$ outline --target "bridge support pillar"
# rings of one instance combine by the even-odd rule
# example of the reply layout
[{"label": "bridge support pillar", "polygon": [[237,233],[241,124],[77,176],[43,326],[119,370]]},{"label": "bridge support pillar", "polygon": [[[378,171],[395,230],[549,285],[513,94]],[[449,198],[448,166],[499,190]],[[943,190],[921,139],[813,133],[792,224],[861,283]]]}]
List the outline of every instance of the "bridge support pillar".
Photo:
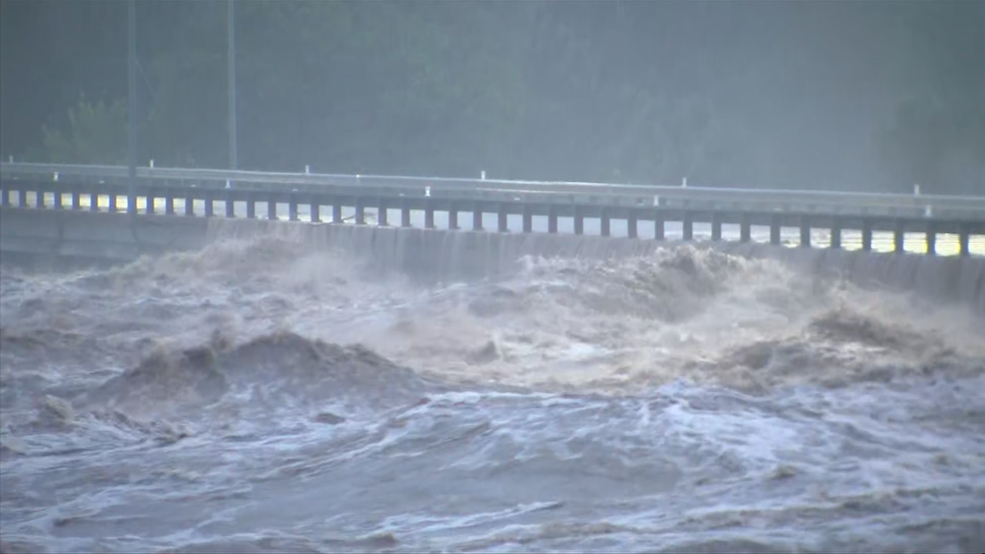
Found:
[{"label": "bridge support pillar", "polygon": [[339,197],[334,197],[332,203],[332,223],[336,224],[340,224],[344,223],[342,213],[342,199]]},{"label": "bridge support pillar", "polygon": [[770,220],[770,245],[781,245],[781,235],[780,216],[777,214],[772,214]]},{"label": "bridge support pillar", "polygon": [[288,206],[289,216],[289,221],[298,221],[298,203],[297,198],[295,194],[291,193],[289,196]]},{"label": "bridge support pillar", "polygon": [[577,206],[575,206],[574,211],[574,231],[576,235],[584,235],[584,217],[581,209]]},{"label": "bridge support pillar", "polygon": [[109,195],[108,202],[108,211],[111,213],[117,213],[117,198],[116,191],[112,190]]},{"label": "bridge support pillar", "polygon": [[26,201],[27,195],[26,190],[20,189],[18,192],[18,207],[23,208],[27,207],[27,199]]},{"label": "bridge support pillar", "polygon": [[654,240],[665,240],[665,219],[664,215],[662,211],[658,209],[655,213],[654,220],[655,224],[654,227]]},{"label": "bridge support pillar", "polygon": [[320,201],[318,195],[313,195],[310,201],[310,221],[313,223],[321,223],[320,214]]},{"label": "bridge support pillar", "polygon": [[741,214],[740,229],[740,242],[747,243],[751,241],[751,220],[749,212],[744,212]]},{"label": "bridge support pillar", "polygon": [[79,210],[81,207],[81,192],[77,189],[72,190],[71,199],[72,204],[71,209],[73,210]]},{"label": "bridge support pillar", "polygon": [[722,217],[721,213],[716,211],[712,213],[712,229],[711,229],[713,241],[721,241],[722,235]]},{"label": "bridge support pillar", "polygon": [[836,216],[833,221],[830,233],[830,249],[840,249],[842,244],[842,221]]},{"label": "bridge support pillar", "polygon": [[425,229],[435,229],[434,216],[434,206],[431,200],[426,200],[425,207]]},{"label": "bridge support pillar", "polygon": [[354,223],[357,225],[365,225],[365,204],[363,199],[357,197],[355,200],[355,206]]},{"label": "bridge support pillar", "polygon": [[[249,219],[256,219],[256,194],[252,192],[248,192],[246,200],[246,217]],[[167,209],[167,198],[166,200],[166,211]]]},{"label": "bridge support pillar", "polygon": [[905,252],[905,246],[904,242],[905,238],[904,233],[904,224],[902,220],[897,220],[894,224],[894,252],[898,254]]},{"label": "bridge support pillar", "polygon": [[630,208],[630,211],[627,217],[627,234],[629,238],[637,238],[638,236],[637,211],[636,213],[635,209]]},{"label": "bridge support pillar", "polygon": [[691,212],[685,211],[682,217],[682,232],[684,241],[689,241],[693,240],[693,216]]},{"label": "bridge support pillar", "polygon": [[[235,218],[235,201],[233,195],[231,191],[226,191],[224,195],[225,213],[226,218]],[[152,199],[148,198],[149,206]]]},{"label": "bridge support pillar", "polygon": [[501,203],[498,208],[498,231],[501,233],[506,233],[509,231],[508,226],[508,205],[505,203]]},{"label": "bridge support pillar", "polygon": [[10,202],[9,195],[10,191],[7,187],[3,186],[2,182],[0,182],[0,206],[5,207],[10,207]]},{"label": "bridge support pillar", "polygon": [[528,204],[523,204],[523,233],[532,233],[532,207]]},{"label": "bridge support pillar", "polygon": [[926,234],[927,252],[928,255],[936,255],[936,230],[935,226],[933,222],[928,222]]},{"label": "bridge support pillar", "polygon": [[602,208],[600,217],[601,235],[608,238],[611,234],[611,228],[610,230],[611,220],[607,208]]},{"label": "bridge support pillar", "polygon": [[205,193],[205,217],[213,217],[214,213],[213,194],[207,190]]},{"label": "bridge support pillar", "polygon": [[377,204],[378,206],[377,225],[381,227],[385,227],[389,226],[388,219],[388,204],[384,198],[380,198]]},{"label": "bridge support pillar", "polygon": [[[148,189],[145,195],[146,200],[146,204],[145,213],[150,214],[155,214],[155,207],[154,203],[158,193],[153,189]],[[139,196],[136,197],[139,198]]]},{"label": "bridge support pillar", "polygon": [[480,204],[476,203],[473,209],[473,224],[472,226],[474,231],[483,231],[483,225],[482,208]]},{"label": "bridge support pillar", "polygon": [[800,217],[800,247],[811,248],[812,237],[811,236],[811,217],[805,214]]},{"label": "bridge support pillar", "polygon": [[864,218],[862,224],[862,250],[868,252],[872,250],[872,222],[869,218]]},{"label": "bridge support pillar", "polygon": [[62,193],[60,190],[57,189],[53,191],[53,207],[58,210],[60,210],[63,208]]},{"label": "bridge support pillar", "polygon": [[969,256],[970,254],[969,244],[970,234],[967,224],[961,224],[959,228],[959,252],[960,256],[965,257]]},{"label": "bridge support pillar", "polygon": [[45,199],[46,193],[44,189],[39,187],[35,194],[36,198],[36,207],[41,208],[46,207],[46,203]]},{"label": "bridge support pillar", "polygon": [[386,201],[386,199],[381,197],[376,201],[377,209],[377,227],[389,227],[388,207],[388,203]]},{"label": "bridge support pillar", "polygon": [[189,217],[194,215],[194,198],[190,191],[186,191],[185,196],[184,211],[184,215]]},{"label": "bridge support pillar", "polygon": [[552,205],[549,207],[548,222],[548,232],[554,234],[558,233],[558,217],[557,210],[556,206]]},{"label": "bridge support pillar", "polygon": [[278,200],[276,194],[270,193],[267,198],[267,220],[278,220]]},{"label": "bridge support pillar", "polygon": [[448,213],[448,228],[451,230],[459,230],[458,217],[458,207],[455,201],[451,201],[449,206]]},{"label": "bridge support pillar", "polygon": [[401,200],[401,227],[407,228],[411,227],[410,207],[406,200]]}]

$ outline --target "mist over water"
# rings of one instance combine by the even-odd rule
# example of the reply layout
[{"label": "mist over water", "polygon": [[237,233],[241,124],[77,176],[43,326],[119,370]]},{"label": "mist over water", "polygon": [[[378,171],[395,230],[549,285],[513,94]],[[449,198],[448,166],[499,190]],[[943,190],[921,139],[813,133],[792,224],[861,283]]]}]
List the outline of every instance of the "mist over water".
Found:
[{"label": "mist over water", "polygon": [[[374,233],[371,245],[339,240],[312,248],[313,237],[217,222],[209,247],[112,268],[40,273],[0,265],[0,548],[5,552],[251,552],[428,551],[479,552],[581,551],[648,552],[981,552],[985,545],[985,332],[973,299],[985,297],[973,271],[963,280],[967,302],[945,304],[899,288],[857,284],[834,273],[806,273],[793,264],[682,244],[601,256],[625,243],[568,238],[574,255],[550,256],[528,244],[524,253],[468,233],[448,233],[441,244],[459,260],[425,274],[411,272],[430,258],[409,239],[391,252]],[[473,260],[501,260],[503,271],[478,271]]]}]

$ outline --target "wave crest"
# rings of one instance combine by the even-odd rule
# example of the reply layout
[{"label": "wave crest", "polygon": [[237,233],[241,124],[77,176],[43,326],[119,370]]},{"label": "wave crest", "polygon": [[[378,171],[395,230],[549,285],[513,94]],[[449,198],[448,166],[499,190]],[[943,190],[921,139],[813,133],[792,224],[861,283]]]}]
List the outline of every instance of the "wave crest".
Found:
[{"label": "wave crest", "polygon": [[175,351],[162,346],[135,367],[111,379],[86,396],[85,404],[121,410],[127,413],[156,417],[172,417],[186,415],[195,409],[212,405],[245,402],[246,406],[267,410],[290,404],[320,405],[342,402],[354,407],[385,408],[390,402],[414,399],[437,385],[359,345],[345,347],[303,337],[292,332],[283,331],[255,338],[234,347],[226,345],[226,349],[213,344]]}]

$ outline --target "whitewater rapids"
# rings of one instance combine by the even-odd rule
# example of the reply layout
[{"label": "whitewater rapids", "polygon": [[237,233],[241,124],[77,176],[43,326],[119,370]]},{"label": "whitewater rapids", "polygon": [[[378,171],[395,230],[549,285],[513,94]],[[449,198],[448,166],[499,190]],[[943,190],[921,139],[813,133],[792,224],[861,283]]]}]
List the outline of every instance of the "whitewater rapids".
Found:
[{"label": "whitewater rapids", "polygon": [[980,314],[903,291],[856,285],[832,275],[805,275],[778,260],[749,258],[691,246],[672,246],[620,259],[522,257],[508,274],[464,280],[414,279],[333,250],[317,252],[283,236],[220,239],[199,252],[179,253],[108,269],[39,272],[0,264],[0,551],[6,552],[939,552],[985,552],[985,329]]}]

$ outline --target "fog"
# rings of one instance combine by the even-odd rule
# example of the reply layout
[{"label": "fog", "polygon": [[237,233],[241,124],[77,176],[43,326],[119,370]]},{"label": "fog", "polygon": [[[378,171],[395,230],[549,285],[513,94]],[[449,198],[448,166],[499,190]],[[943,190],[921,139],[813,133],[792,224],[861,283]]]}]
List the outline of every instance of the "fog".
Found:
[{"label": "fog", "polygon": [[[235,4],[238,165],[248,169],[378,173],[471,176],[485,170],[492,177],[676,183],[686,176],[691,183],[727,186],[909,191],[918,182],[926,192],[983,194],[985,165],[985,2],[461,2],[244,2]],[[127,3],[106,1],[38,2],[7,0],[0,5],[0,153],[6,159],[85,163],[123,163],[126,159],[127,75]],[[163,166],[228,167],[227,2],[137,2],[139,160]]]}]

